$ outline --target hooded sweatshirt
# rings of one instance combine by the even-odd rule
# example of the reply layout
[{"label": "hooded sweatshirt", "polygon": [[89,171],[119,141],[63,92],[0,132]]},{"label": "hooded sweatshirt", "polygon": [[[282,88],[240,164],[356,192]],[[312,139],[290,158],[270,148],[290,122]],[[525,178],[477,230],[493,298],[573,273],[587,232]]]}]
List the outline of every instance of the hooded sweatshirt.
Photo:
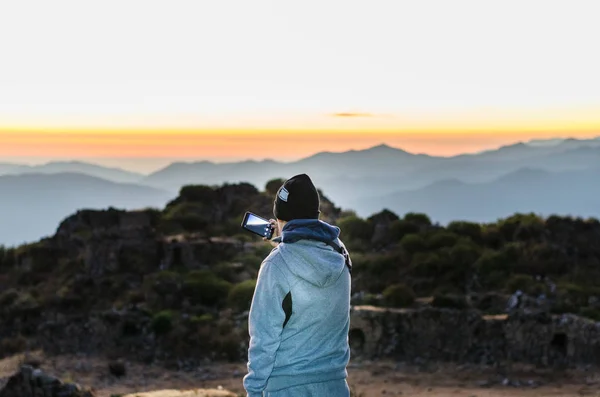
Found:
[{"label": "hooded sweatshirt", "polygon": [[248,373],[244,379],[244,385],[249,397],[263,396],[263,391],[275,391],[299,385],[346,378],[350,352],[348,342],[350,315],[350,273],[345,257],[323,241],[331,241],[343,248],[343,244],[339,239],[340,229],[319,220],[302,219],[289,221],[283,228],[281,237],[275,240],[281,242],[262,263],[249,315],[250,344],[248,354]]}]

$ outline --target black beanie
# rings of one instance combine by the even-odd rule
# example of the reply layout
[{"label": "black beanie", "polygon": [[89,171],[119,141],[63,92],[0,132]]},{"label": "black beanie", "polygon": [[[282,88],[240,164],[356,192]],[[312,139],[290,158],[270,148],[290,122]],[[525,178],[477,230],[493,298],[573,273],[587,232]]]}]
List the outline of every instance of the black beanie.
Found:
[{"label": "black beanie", "polygon": [[273,213],[278,220],[288,221],[295,219],[318,219],[320,214],[320,200],[319,193],[308,175],[304,174],[300,174],[288,179],[279,189],[275,197]]}]

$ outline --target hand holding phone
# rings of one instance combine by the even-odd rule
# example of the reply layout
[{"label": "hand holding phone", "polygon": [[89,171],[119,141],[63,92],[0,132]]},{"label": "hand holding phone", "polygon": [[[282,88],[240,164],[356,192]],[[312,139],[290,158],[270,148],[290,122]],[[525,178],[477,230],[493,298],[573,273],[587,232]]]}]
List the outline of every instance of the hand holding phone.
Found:
[{"label": "hand holding phone", "polygon": [[255,214],[250,212],[246,212],[241,226],[246,230],[263,237],[263,239],[270,240],[273,236],[275,229],[274,225],[270,221]]}]

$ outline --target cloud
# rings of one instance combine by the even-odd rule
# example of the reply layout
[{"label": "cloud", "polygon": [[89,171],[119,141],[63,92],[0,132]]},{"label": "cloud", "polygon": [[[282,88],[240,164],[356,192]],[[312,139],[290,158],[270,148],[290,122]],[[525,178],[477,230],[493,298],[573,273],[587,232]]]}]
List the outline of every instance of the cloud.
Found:
[{"label": "cloud", "polygon": [[331,116],[335,117],[374,117],[374,115],[370,113],[349,112],[348,112],[339,112],[341,113],[336,113]]}]

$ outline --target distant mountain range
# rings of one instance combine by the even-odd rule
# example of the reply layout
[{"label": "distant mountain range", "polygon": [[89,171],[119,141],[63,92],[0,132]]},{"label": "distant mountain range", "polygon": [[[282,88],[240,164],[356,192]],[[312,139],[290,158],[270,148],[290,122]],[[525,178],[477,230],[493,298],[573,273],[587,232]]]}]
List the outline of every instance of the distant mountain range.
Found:
[{"label": "distant mountain range", "polygon": [[42,235],[51,233],[61,218],[80,208],[105,208],[109,206],[129,209],[148,206],[162,206],[186,184],[220,185],[224,183],[249,182],[261,189],[273,178],[286,178],[298,173],[308,173],[329,198],[339,206],[353,210],[365,217],[386,207],[400,214],[412,211],[426,211],[435,221],[444,222],[455,219],[467,219],[477,221],[491,221],[518,211],[567,214],[586,216],[600,216],[600,202],[595,182],[600,175],[600,138],[586,140],[572,139],[539,140],[509,145],[479,153],[445,157],[414,154],[384,144],[369,149],[336,153],[324,152],[293,162],[280,162],[271,160],[216,163],[207,161],[174,163],[149,175],[80,162],[56,162],[35,166],[0,163],[0,220],[16,222],[14,228],[0,232],[0,244],[37,240]]},{"label": "distant mountain range", "polygon": [[14,245],[37,240],[42,237],[53,234],[61,221],[78,209],[86,208],[95,209],[103,209],[111,206],[128,209],[139,209],[147,207],[162,207],[173,196],[165,191],[146,186],[130,184],[121,184],[82,174],[66,173],[56,174],[32,174],[0,176],[0,245]]},{"label": "distant mountain range", "polygon": [[420,189],[398,192],[390,195],[361,198],[353,203],[355,208],[360,208],[364,215],[379,211],[383,208],[387,208],[398,213],[413,212],[427,213],[431,218],[444,224],[454,220],[466,220],[478,222],[495,220],[519,212],[526,213],[533,212],[545,216],[554,214],[600,218],[600,185],[596,181],[600,180],[600,167],[585,170],[558,172],[554,173],[535,169],[524,168],[490,182],[480,183],[467,183],[457,180],[447,180],[435,183]]},{"label": "distant mountain range", "polygon": [[0,175],[15,175],[36,173],[41,174],[72,173],[80,173],[108,180],[119,183],[136,183],[142,181],[145,175],[129,171],[119,168],[113,168],[77,161],[72,161],[68,162],[51,162],[46,164],[33,166],[28,165],[4,163],[0,163]]}]

